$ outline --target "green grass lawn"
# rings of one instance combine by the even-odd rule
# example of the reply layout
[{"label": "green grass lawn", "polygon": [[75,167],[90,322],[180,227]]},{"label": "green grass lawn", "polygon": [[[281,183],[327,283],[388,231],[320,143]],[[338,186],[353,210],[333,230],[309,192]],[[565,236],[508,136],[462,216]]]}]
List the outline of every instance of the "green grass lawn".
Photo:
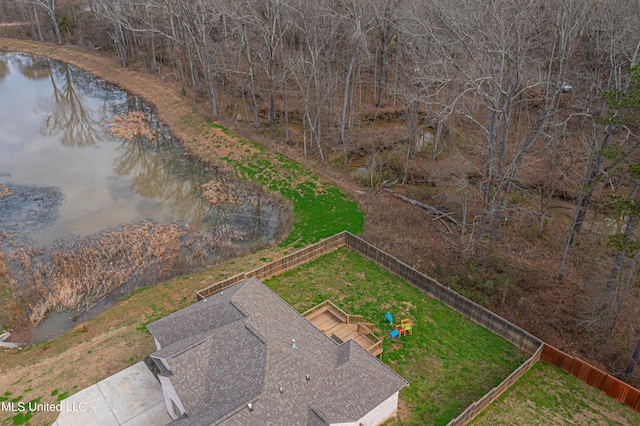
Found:
[{"label": "green grass lawn", "polygon": [[640,413],[606,395],[598,390],[587,385],[576,378],[548,363],[542,361],[537,363],[517,382],[504,394],[470,423],[475,426],[486,425],[590,425],[640,425]]},{"label": "green grass lawn", "polygon": [[[366,321],[375,323],[379,337],[383,337],[383,361],[411,383],[401,392],[399,410],[401,424],[433,424],[444,425],[505,378],[528,357],[508,342],[459,314],[349,249],[341,248],[301,267],[265,281],[268,286],[299,311],[302,312],[328,299],[350,314],[362,314]],[[384,320],[384,313],[391,311],[396,321],[409,317],[414,324],[414,335],[392,340],[388,334],[393,328]]]},{"label": "green grass lawn", "polygon": [[[355,234],[361,233],[364,225],[364,215],[355,202],[347,197],[339,188],[323,180],[300,164],[278,153],[274,153],[259,144],[245,140],[221,125],[208,121],[210,126],[221,130],[226,135],[234,140],[237,145],[232,154],[219,158],[231,166],[240,177],[251,180],[272,191],[277,192],[293,204],[293,229],[280,246],[301,247],[346,230]],[[217,139],[212,135],[211,143],[215,146]]]}]

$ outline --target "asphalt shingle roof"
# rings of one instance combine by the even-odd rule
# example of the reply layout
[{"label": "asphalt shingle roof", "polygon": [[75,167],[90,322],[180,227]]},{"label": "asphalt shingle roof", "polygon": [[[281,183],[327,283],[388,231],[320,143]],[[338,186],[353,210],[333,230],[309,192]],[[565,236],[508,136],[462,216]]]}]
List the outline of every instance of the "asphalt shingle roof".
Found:
[{"label": "asphalt shingle roof", "polygon": [[[165,360],[173,374],[171,381],[185,408],[188,418],[179,420],[174,424],[204,425],[291,424],[318,426],[330,423],[357,421],[408,383],[351,339],[340,345],[325,335],[257,279],[253,278],[149,325],[149,329],[162,347],[151,356]],[[246,405],[252,402],[252,412]]]},{"label": "asphalt shingle roof", "polygon": [[[221,294],[219,293],[205,302],[193,304],[173,314],[146,326],[162,347],[170,345],[187,337],[196,335],[202,333],[207,333],[219,327],[244,318],[246,316],[236,308],[233,304],[229,303],[229,299],[234,295],[238,288],[235,286],[226,290]],[[212,313],[211,304],[217,305],[214,315]]]}]

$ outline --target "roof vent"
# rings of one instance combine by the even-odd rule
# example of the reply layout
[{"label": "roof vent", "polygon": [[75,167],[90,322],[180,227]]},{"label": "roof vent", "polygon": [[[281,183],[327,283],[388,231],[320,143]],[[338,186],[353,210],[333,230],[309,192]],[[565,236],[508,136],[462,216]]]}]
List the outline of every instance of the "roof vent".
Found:
[{"label": "roof vent", "polygon": [[307,382],[310,381],[310,377],[309,374],[306,374],[305,378]]},{"label": "roof vent", "polygon": [[291,342],[292,348],[296,349],[297,347],[295,340],[296,339],[292,339],[292,344]]},{"label": "roof vent", "polygon": [[252,403],[248,403],[247,405],[249,412],[252,412],[253,410]]},{"label": "roof vent", "polygon": [[281,385],[279,388],[279,393],[282,394],[283,394],[283,388]]}]

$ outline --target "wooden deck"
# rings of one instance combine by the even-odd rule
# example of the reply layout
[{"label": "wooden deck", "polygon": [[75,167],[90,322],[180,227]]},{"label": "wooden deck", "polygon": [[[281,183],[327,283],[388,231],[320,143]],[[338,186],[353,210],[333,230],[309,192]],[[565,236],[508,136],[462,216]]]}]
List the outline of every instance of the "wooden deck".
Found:
[{"label": "wooden deck", "polygon": [[303,314],[310,322],[324,333],[339,343],[352,339],[375,356],[382,354],[382,341],[373,334],[373,324],[363,322],[362,316],[347,314],[328,301],[326,301],[321,304],[311,309]]}]

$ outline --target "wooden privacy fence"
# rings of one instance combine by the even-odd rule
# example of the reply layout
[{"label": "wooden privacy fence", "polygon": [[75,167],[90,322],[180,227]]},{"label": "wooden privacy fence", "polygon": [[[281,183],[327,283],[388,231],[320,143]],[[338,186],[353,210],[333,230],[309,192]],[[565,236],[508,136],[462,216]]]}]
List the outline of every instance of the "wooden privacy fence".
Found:
[{"label": "wooden privacy fence", "polygon": [[351,233],[345,231],[247,272],[238,274],[196,292],[198,300],[202,300],[235,284],[249,278],[254,277],[263,280],[277,275],[306,263],[345,245],[413,285],[424,291],[432,297],[442,302],[454,310],[495,333],[529,354],[533,354],[543,342],[539,339],[508,321],[425,275]]},{"label": "wooden privacy fence", "polygon": [[567,372],[587,384],[603,392],[640,412],[640,390],[639,390],[595,367],[579,359],[565,353],[545,343],[542,348],[542,352],[541,359]]},{"label": "wooden privacy fence", "polygon": [[346,244],[344,232],[335,235],[326,239],[269,263],[263,265],[250,271],[241,273],[207,287],[196,292],[197,299],[202,300],[231,286],[252,277],[262,280],[275,276],[313,260]]},{"label": "wooden privacy fence", "polygon": [[535,353],[542,344],[542,341],[519,327],[452,290],[365,241],[345,231],[346,245],[351,249],[372,260],[384,268],[427,293],[432,297],[442,302],[452,309],[467,317],[505,339],[529,354]]},{"label": "wooden privacy fence", "polygon": [[460,426],[465,425],[479,414],[523,376],[536,362],[540,360],[542,351],[544,345],[541,345],[532,356],[513,372],[501,383],[486,394],[479,400],[473,403],[463,412],[456,418],[450,421],[447,426]]}]

